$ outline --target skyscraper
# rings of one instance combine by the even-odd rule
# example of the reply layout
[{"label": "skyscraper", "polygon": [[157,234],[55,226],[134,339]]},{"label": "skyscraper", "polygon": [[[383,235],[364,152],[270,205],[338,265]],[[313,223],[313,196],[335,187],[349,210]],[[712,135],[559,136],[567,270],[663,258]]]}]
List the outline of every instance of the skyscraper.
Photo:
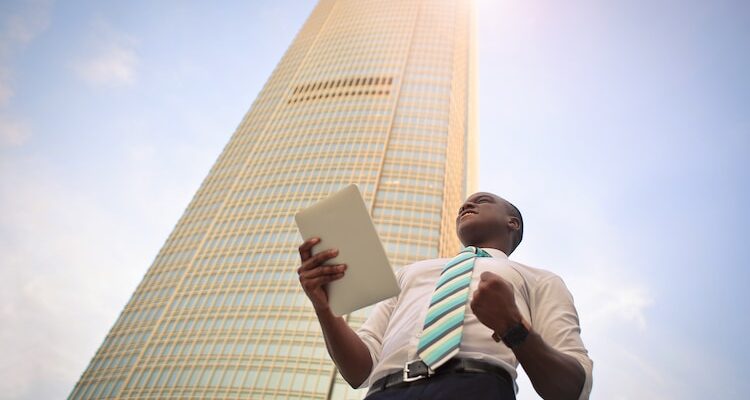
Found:
[{"label": "skyscraper", "polygon": [[[73,399],[131,398],[254,398],[337,399],[362,397],[339,379],[327,354],[315,316],[297,280],[299,235],[292,220],[295,212],[349,183],[358,183],[395,269],[420,259],[453,255],[458,248],[453,217],[466,194],[474,189],[476,173],[475,39],[471,0],[320,0],[223,150],[69,397]],[[364,311],[348,318],[356,327],[364,318]]]}]

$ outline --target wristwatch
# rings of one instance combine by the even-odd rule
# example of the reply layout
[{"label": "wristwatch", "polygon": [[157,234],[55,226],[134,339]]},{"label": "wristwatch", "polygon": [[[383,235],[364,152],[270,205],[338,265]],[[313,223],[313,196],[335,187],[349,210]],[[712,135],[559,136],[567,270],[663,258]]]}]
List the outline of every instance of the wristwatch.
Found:
[{"label": "wristwatch", "polygon": [[521,321],[506,331],[502,337],[497,334],[498,333],[493,333],[492,338],[497,342],[503,341],[506,346],[512,349],[521,344],[527,337],[529,333],[529,330],[526,326],[523,321]]}]

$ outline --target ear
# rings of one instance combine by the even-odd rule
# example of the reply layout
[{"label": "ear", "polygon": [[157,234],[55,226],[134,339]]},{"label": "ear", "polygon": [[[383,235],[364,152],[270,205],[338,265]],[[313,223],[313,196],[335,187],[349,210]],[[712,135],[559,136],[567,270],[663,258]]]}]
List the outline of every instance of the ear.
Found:
[{"label": "ear", "polygon": [[514,216],[508,216],[507,225],[511,231],[519,231],[520,229],[520,219]]}]

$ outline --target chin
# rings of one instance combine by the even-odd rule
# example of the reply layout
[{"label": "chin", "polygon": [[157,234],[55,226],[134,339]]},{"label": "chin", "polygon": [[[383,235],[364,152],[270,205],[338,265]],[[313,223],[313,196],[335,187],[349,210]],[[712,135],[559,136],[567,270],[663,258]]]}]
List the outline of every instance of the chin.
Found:
[{"label": "chin", "polygon": [[479,241],[477,235],[473,235],[471,227],[459,227],[457,230],[457,235],[459,239],[464,246],[469,246],[473,245]]}]

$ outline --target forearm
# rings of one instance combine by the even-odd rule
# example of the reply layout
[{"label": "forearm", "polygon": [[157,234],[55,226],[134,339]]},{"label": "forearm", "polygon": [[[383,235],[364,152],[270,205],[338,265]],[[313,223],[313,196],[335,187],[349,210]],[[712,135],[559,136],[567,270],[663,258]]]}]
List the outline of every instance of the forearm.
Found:
[{"label": "forearm", "polygon": [[585,371],[576,359],[549,346],[537,333],[532,330],[522,344],[517,346],[512,350],[528,375],[536,391],[544,400],[575,400],[579,397],[585,382]]},{"label": "forearm", "polygon": [[316,311],[323,333],[325,341],[329,354],[333,360],[342,376],[352,387],[359,387],[368,377],[372,369],[372,360],[368,349],[364,343],[359,337],[348,325],[342,317],[337,317],[329,310],[323,311]]}]

